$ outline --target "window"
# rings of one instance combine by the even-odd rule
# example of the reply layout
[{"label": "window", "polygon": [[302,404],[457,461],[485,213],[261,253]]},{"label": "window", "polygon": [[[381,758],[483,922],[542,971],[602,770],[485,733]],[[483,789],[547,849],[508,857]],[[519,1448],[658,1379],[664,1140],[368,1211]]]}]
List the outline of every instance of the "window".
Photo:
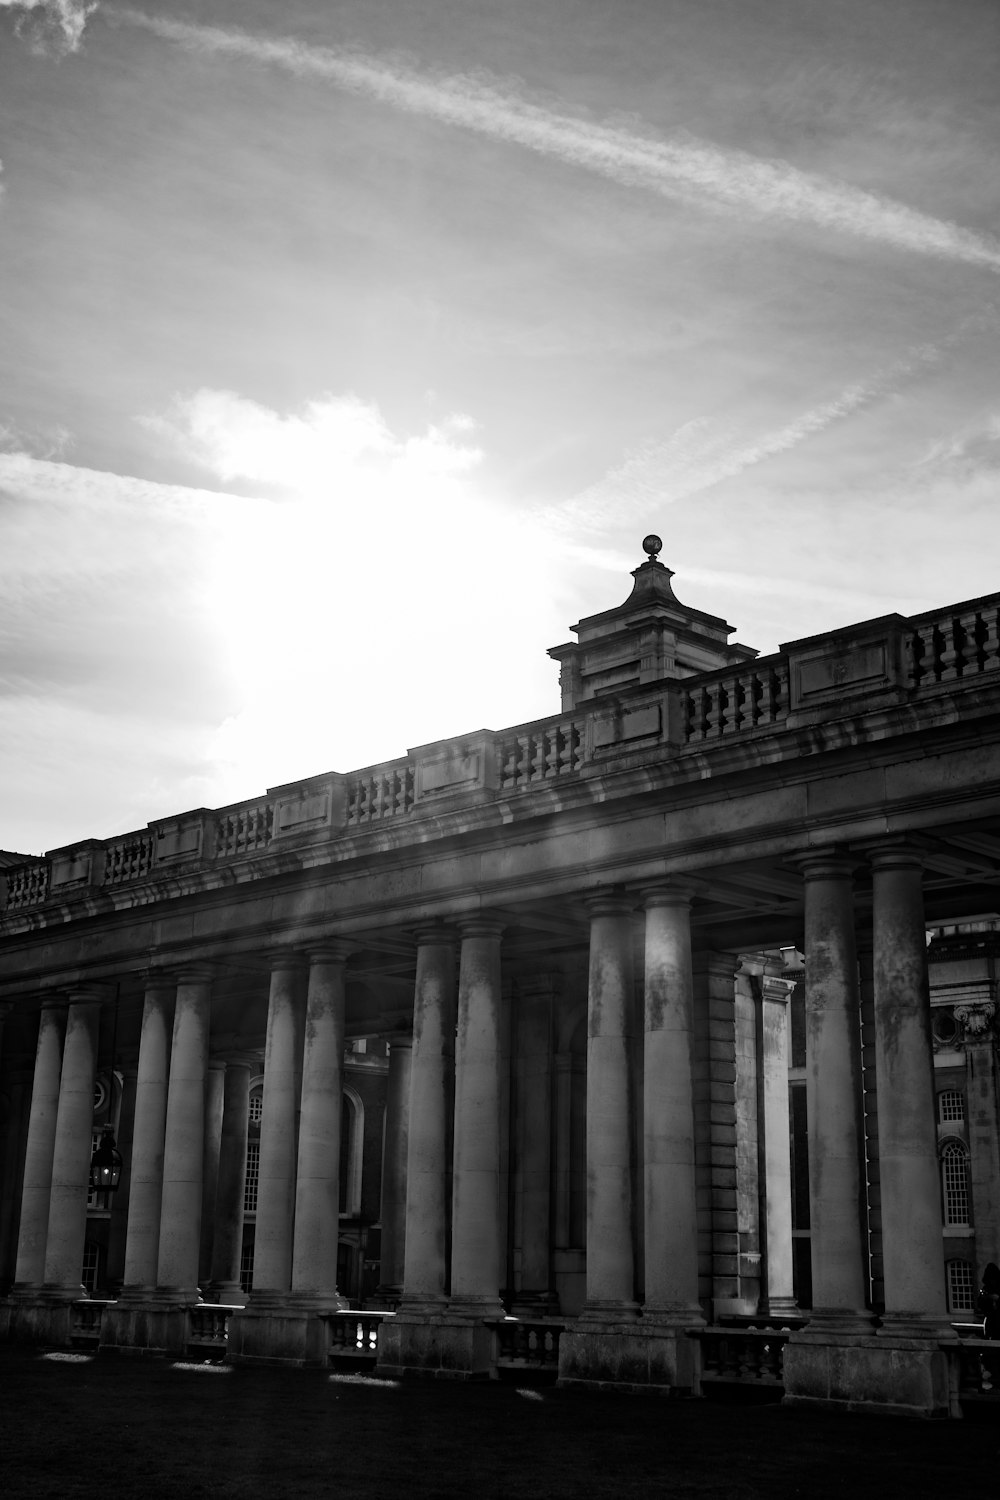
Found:
[{"label": "window", "polygon": [[968,1154],[961,1142],[952,1140],[945,1143],[941,1152],[941,1160],[944,1218],[945,1226],[958,1225],[965,1226],[970,1223],[968,1186]]},{"label": "window", "polygon": [[946,1267],[947,1287],[947,1305],[950,1313],[966,1313],[975,1311],[975,1294],[972,1263],[961,1259],[947,1261]]},{"label": "window", "polygon": [[249,1096],[249,1123],[253,1125],[259,1125],[262,1118],[262,1106],[263,1102],[262,1091],[262,1087],[259,1086],[252,1089]]},{"label": "window", "polygon": [[247,1148],[247,1156],[244,1198],[244,1213],[255,1213],[257,1206],[260,1154],[260,1145],[258,1141],[249,1141]]},{"label": "window", "polygon": [[96,1294],[99,1277],[100,1259],[100,1249],[97,1243],[91,1240],[86,1240],[84,1247],[84,1253],[81,1277],[82,1283],[89,1296],[93,1296]]},{"label": "window", "polygon": [[939,1117],[940,1123],[965,1121],[963,1093],[959,1090],[942,1090],[938,1095]]},{"label": "window", "polygon": [[241,1290],[248,1295],[252,1289],[254,1258],[254,1241],[243,1243],[241,1254],[239,1279]]}]

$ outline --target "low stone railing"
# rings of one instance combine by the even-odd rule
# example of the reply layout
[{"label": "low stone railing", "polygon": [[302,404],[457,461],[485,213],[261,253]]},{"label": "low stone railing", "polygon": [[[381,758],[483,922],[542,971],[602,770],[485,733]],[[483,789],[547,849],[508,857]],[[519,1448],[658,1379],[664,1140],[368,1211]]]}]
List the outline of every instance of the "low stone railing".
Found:
[{"label": "low stone railing", "polygon": [[779,723],[789,716],[789,667],[787,659],[777,656],[762,660],[752,666],[702,679],[682,680],[680,684],[684,714],[684,741],[689,744],[700,743]]},{"label": "low stone railing", "polygon": [[561,775],[578,770],[585,760],[586,720],[578,715],[573,718],[529,727],[524,732],[516,732],[503,738],[498,746],[499,785],[504,790],[515,790],[549,781]]},{"label": "low stone railing", "polygon": [[960,1338],[958,1344],[946,1346],[953,1362],[953,1386],[960,1402],[963,1398],[989,1396],[1000,1404],[1000,1342],[984,1339],[981,1335],[981,1325],[976,1325],[976,1334],[968,1336],[959,1328]]},{"label": "low stone railing", "polygon": [[761,1328],[732,1328],[713,1326],[697,1330],[691,1336],[698,1340],[701,1351],[701,1378],[703,1383],[715,1381],[777,1387],[783,1385],[783,1354],[791,1329]]},{"label": "low stone railing", "polygon": [[232,1314],[241,1310],[238,1306],[218,1304],[200,1304],[190,1309],[187,1342],[188,1352],[225,1354],[228,1345],[229,1320]]},{"label": "low stone railing", "polygon": [[348,780],[346,826],[353,828],[378,822],[411,811],[414,799],[414,766],[407,758],[356,774]]},{"label": "low stone railing", "polygon": [[99,1343],[104,1309],[111,1304],[110,1299],[81,1299],[73,1304],[71,1313],[70,1332],[71,1342],[75,1345],[97,1346]]},{"label": "low stone railing", "polygon": [[495,1331],[497,1339],[497,1369],[547,1371],[554,1375],[558,1372],[560,1339],[566,1325],[562,1322],[539,1319],[507,1318],[489,1324]]},{"label": "low stone railing", "polygon": [[345,1311],[328,1313],[325,1318],[329,1332],[328,1356],[330,1360],[343,1360],[374,1367],[377,1358],[379,1335],[382,1324],[395,1316],[392,1312],[363,1310],[359,1311]]},{"label": "low stone railing", "polygon": [[914,688],[943,683],[952,683],[982,674],[1000,670],[1000,612],[995,598],[973,602],[971,607],[959,607],[915,617],[909,623],[913,627],[905,642],[907,683]]}]

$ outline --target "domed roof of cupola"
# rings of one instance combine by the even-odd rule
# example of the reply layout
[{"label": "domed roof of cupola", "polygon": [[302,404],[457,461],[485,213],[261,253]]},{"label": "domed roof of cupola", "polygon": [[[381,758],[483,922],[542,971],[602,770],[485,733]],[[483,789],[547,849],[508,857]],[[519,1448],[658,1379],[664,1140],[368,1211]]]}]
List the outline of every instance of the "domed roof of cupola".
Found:
[{"label": "domed roof of cupola", "polygon": [[633,589],[623,604],[583,619],[571,628],[579,641],[551,648],[548,654],[561,663],[562,707],[565,712],[587,700],[625,691],[663,679],[676,679],[753,660],[757,650],[728,641],[734,630],[724,619],[682,604],[672,588],[673,571],[658,560],[663,541],[651,533],[641,543],[647,559],[632,571]]}]

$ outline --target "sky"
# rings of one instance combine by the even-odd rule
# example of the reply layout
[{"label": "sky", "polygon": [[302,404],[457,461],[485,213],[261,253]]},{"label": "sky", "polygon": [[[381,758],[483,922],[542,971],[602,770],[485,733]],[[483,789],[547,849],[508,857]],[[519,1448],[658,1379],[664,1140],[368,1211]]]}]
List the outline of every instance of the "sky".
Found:
[{"label": "sky", "polygon": [[911,613],[1000,590],[1000,90],[1000,7],[995,0],[306,0],[0,1],[0,848],[34,855],[89,837],[110,838],[179,811],[245,800],[294,779],[391,760],[426,742],[558,713],[558,669],[546,654],[578,619],[624,601],[646,532],[658,532],[679,599],[735,625],[734,639],[768,654],[786,642],[890,612]]}]

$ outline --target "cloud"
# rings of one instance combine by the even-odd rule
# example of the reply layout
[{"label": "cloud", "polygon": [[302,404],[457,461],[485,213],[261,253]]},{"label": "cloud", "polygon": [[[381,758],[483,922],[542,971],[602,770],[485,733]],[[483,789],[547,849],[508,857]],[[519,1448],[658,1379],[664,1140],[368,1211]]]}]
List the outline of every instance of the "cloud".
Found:
[{"label": "cloud", "polygon": [[0,8],[10,9],[15,15],[15,30],[26,42],[30,50],[40,55],[63,55],[75,52],[79,49],[88,19],[98,8],[98,0],[0,0]]},{"label": "cloud", "polygon": [[233,57],[280,68],[301,77],[316,78],[395,109],[504,141],[597,173],[616,182],[700,206],[759,218],[798,223],[908,251],[1000,271],[1000,241],[912,209],[890,198],[795,168],[786,161],[759,157],[679,133],[667,139],[641,134],[633,126],[570,116],[533,101],[511,83],[482,74],[437,77],[392,60],[353,51],[323,48],[286,38],[267,38],[240,31],[201,26],[124,8],[108,10],[109,19],[142,28],[201,55]]}]

